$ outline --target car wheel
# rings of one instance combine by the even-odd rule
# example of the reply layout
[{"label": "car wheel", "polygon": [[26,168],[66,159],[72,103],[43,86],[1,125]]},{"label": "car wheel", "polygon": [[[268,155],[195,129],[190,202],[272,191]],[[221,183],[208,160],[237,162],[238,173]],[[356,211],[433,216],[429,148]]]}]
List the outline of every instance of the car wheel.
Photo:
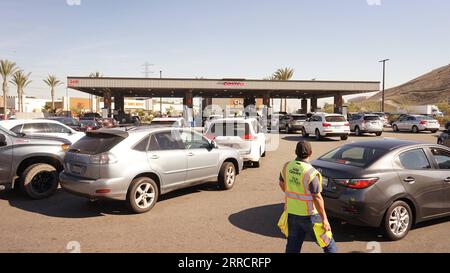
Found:
[{"label": "car wheel", "polygon": [[355,129],[355,134],[356,136],[360,136],[361,134],[361,132],[358,126],[356,126]]},{"label": "car wheel", "polygon": [[56,168],[51,165],[42,163],[38,163],[32,165],[25,169],[21,176],[20,182],[20,186],[24,193],[26,193],[30,198],[35,199],[42,199],[51,196],[56,190],[58,186],[59,182],[58,174]]},{"label": "car wheel", "polygon": [[378,132],[374,134],[379,137],[380,136],[382,135],[382,132]]},{"label": "car wheel", "polygon": [[339,139],[343,140],[347,140],[349,136],[347,135],[343,135],[339,137],[341,138]]},{"label": "car wheel", "polygon": [[135,213],[143,213],[148,211],[152,209],[156,203],[159,196],[159,192],[158,187],[156,183],[153,179],[146,177],[141,177],[133,180],[130,185],[127,195],[127,203],[130,209]]},{"label": "car wheel", "polygon": [[395,123],[392,127],[394,132],[398,132],[399,130],[396,124]]},{"label": "car wheel", "polygon": [[419,130],[417,126],[413,126],[412,128],[412,132],[415,133],[419,133]]},{"label": "car wheel", "polygon": [[402,201],[395,201],[390,207],[387,211],[384,219],[383,228],[385,233],[390,240],[396,241],[401,239],[405,237],[408,233],[411,227],[413,219],[411,209],[408,204]]},{"label": "car wheel", "polygon": [[236,169],[233,163],[229,162],[224,162],[220,170],[218,178],[219,188],[224,190],[228,190],[232,188],[234,185],[236,177]]},{"label": "car wheel", "polygon": [[319,129],[316,129],[315,132],[315,136],[316,140],[321,140],[322,137],[321,137]]},{"label": "car wheel", "polygon": [[437,130],[432,130],[431,133],[433,133],[433,134],[437,132]]},{"label": "car wheel", "polygon": [[305,128],[302,128],[302,137],[304,138],[308,138],[309,136],[308,132],[307,134]]},{"label": "car wheel", "polygon": [[438,137],[437,144],[442,145],[443,145],[443,141],[440,137],[439,139]]}]

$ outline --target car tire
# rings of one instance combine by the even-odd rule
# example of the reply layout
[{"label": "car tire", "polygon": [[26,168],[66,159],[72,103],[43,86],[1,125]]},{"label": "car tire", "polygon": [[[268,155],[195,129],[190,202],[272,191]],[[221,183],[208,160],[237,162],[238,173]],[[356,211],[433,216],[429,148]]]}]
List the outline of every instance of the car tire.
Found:
[{"label": "car tire", "polygon": [[377,136],[378,137],[382,135],[382,132],[378,132],[374,134]]},{"label": "car tire", "polygon": [[412,132],[415,133],[419,133],[419,128],[417,126],[413,126],[412,128]]},{"label": "car tire", "polygon": [[236,178],[236,169],[233,163],[229,162],[224,162],[221,167],[218,177],[218,180],[219,188],[223,190],[227,190],[231,189],[234,185]]},{"label": "car tire", "polygon": [[433,133],[433,134],[437,132],[439,130],[432,130],[431,133]]},{"label": "car tire", "polygon": [[390,206],[385,215],[382,227],[385,234],[390,240],[395,241],[403,239],[408,233],[412,225],[413,219],[413,215],[410,206],[406,202],[402,201],[396,201]]},{"label": "car tire", "polygon": [[344,135],[339,137],[341,138],[339,139],[343,140],[347,140],[349,136],[348,135]]},{"label": "car tire", "polygon": [[315,132],[315,136],[316,140],[321,140],[322,139],[322,135],[321,137],[319,129],[316,129]]},{"label": "car tire", "polygon": [[307,131],[304,129],[306,128],[302,127],[302,137],[304,138],[308,138],[309,136],[309,134],[305,132]]},{"label": "car tire", "polygon": [[361,131],[359,127],[357,125],[355,128],[355,136],[361,136]]},{"label": "car tire", "polygon": [[398,126],[395,124],[394,125],[393,123],[392,128],[394,132],[399,132]]},{"label": "car tire", "polygon": [[128,206],[132,212],[138,214],[147,212],[151,210],[154,206],[158,200],[159,195],[159,191],[157,183],[153,179],[146,177],[141,177],[133,180],[130,185],[128,190],[127,195],[126,201]]},{"label": "car tire", "polygon": [[46,198],[54,194],[57,189],[59,184],[59,180],[58,173],[55,167],[51,165],[43,163],[39,163],[28,166],[20,176],[20,187],[24,193],[33,199],[37,200]]}]

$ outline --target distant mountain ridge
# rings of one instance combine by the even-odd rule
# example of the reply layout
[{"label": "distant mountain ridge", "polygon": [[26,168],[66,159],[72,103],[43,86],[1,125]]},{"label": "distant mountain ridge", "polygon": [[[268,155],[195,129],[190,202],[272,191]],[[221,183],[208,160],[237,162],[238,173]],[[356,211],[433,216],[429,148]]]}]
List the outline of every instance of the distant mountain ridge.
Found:
[{"label": "distant mountain ridge", "polygon": [[[416,78],[408,82],[397,87],[392,88],[385,90],[385,99],[397,104],[435,104],[448,101],[450,97],[450,65],[446,65]],[[381,92],[380,92],[368,99],[378,101],[381,97]]]}]

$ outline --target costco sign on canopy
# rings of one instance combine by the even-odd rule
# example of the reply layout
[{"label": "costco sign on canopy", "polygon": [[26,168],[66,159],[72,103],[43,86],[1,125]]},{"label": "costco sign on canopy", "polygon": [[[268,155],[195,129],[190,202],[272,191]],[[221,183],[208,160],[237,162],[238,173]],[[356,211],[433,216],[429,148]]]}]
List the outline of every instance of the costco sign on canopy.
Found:
[{"label": "costco sign on canopy", "polygon": [[228,82],[223,82],[223,85],[226,86],[235,86],[240,87],[245,86],[245,83],[243,82],[236,82],[226,81]]}]

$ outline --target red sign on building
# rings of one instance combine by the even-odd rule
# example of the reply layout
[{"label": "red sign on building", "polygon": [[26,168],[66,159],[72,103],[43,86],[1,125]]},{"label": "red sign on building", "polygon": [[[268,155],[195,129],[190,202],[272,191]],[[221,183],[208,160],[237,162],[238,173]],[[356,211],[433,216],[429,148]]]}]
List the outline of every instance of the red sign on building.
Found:
[{"label": "red sign on building", "polygon": [[78,84],[79,82],[79,80],[69,80],[68,85],[69,86],[73,86]]},{"label": "red sign on building", "polygon": [[226,86],[233,86],[240,87],[245,86],[245,83],[243,82],[236,82],[226,81],[228,82],[224,82],[223,85]]}]

